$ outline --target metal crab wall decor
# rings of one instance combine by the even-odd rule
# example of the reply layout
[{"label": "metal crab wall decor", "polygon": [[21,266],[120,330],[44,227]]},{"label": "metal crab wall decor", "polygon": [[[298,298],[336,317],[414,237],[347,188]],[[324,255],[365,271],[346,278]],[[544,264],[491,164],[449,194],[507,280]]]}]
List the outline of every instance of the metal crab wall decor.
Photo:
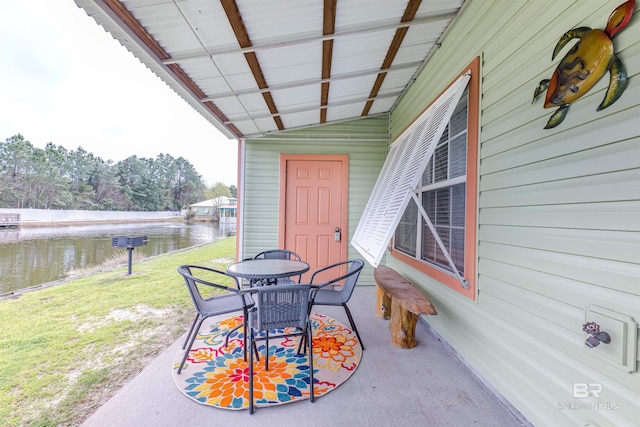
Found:
[{"label": "metal crab wall decor", "polygon": [[605,30],[593,29],[586,27],[575,28],[565,33],[558,42],[553,53],[552,60],[573,38],[579,38],[577,42],[559,63],[551,78],[542,80],[535,89],[532,104],[546,88],[545,108],[560,107],[551,115],[544,129],[553,128],[560,124],[566,116],[571,103],[584,95],[609,71],[610,75],[610,82],[604,99],[597,109],[599,111],[611,105],[619,99],[627,86],[627,73],[622,63],[615,53],[612,38],[629,23],[633,14],[635,4],[635,0],[629,0],[616,8],[609,17]]}]

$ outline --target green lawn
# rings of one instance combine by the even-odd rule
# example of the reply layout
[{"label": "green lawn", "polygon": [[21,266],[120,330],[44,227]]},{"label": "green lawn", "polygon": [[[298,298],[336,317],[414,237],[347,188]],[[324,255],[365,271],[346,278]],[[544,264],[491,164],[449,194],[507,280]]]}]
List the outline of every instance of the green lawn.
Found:
[{"label": "green lawn", "polygon": [[79,424],[129,379],[145,367],[150,360],[187,330],[195,312],[182,278],[176,271],[180,264],[199,264],[224,270],[235,256],[235,238],[227,238],[218,242],[192,249],[133,262],[132,274],[128,276],[126,266],[96,273],[48,288],[26,293],[16,299],[0,300],[0,417],[4,425],[54,426]]}]

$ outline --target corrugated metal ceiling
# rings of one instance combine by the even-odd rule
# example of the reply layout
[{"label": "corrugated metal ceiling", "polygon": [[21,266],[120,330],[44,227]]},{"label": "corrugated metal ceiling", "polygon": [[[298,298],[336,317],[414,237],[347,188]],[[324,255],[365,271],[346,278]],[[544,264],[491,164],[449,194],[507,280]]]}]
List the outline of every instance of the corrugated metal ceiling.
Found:
[{"label": "corrugated metal ceiling", "polygon": [[77,4],[229,138],[241,138],[388,113],[408,86],[460,9],[464,0],[323,0],[75,0]]}]

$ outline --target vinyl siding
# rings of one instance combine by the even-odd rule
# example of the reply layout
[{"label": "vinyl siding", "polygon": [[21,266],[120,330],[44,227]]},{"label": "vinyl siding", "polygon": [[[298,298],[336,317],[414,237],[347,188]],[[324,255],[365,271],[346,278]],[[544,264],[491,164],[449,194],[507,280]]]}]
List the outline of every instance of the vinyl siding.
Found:
[{"label": "vinyl siding", "polygon": [[[389,128],[387,116],[372,118],[296,131],[285,132],[274,136],[247,140],[245,152],[245,175],[242,193],[244,200],[244,224],[242,236],[243,257],[247,257],[266,249],[278,247],[279,179],[280,175],[279,166],[280,153],[295,154],[307,153],[312,154],[349,154],[349,188],[348,235],[342,238],[351,239],[386,156],[389,138]],[[372,267],[366,265],[359,279],[359,284],[374,284]],[[361,258],[357,251],[348,245],[348,258]]]},{"label": "vinyl siding", "polygon": [[[559,37],[571,28],[582,26],[603,29],[610,14],[623,1],[583,2],[482,0],[471,1],[436,53],[394,111],[391,118],[392,139],[401,133],[475,56],[482,57],[478,215],[477,302],[470,301],[389,255],[385,263],[407,276],[426,291],[440,314],[425,318],[479,374],[535,425],[580,425],[625,426],[640,425],[640,372],[631,373],[599,359],[584,343],[585,308],[595,304],[640,321],[640,75],[640,15],[637,8],[629,26],[614,38],[614,45],[629,74],[629,86],[617,102],[601,112],[596,111],[609,83],[608,73],[590,92],[573,103],[564,122],[552,130],[542,129],[554,110],[542,108],[543,98],[531,105],[534,88],[541,79],[549,78],[568,46],[551,62],[551,54]],[[573,399],[573,383],[601,383],[603,388],[600,400]],[[603,402],[616,404],[616,410],[572,410],[558,405],[573,402]]]}]

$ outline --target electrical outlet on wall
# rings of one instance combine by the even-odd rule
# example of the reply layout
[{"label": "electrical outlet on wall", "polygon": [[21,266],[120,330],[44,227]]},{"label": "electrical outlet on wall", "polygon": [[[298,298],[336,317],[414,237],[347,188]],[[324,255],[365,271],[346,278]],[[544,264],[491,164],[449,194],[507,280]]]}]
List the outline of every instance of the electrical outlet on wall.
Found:
[{"label": "electrical outlet on wall", "polygon": [[[628,372],[636,372],[636,367],[638,326],[632,317],[595,305],[590,305],[585,310],[585,322],[595,322],[599,327],[600,332],[606,332],[611,339],[610,343],[601,344],[588,350],[602,360]],[[588,338],[587,334],[584,338]]]}]

